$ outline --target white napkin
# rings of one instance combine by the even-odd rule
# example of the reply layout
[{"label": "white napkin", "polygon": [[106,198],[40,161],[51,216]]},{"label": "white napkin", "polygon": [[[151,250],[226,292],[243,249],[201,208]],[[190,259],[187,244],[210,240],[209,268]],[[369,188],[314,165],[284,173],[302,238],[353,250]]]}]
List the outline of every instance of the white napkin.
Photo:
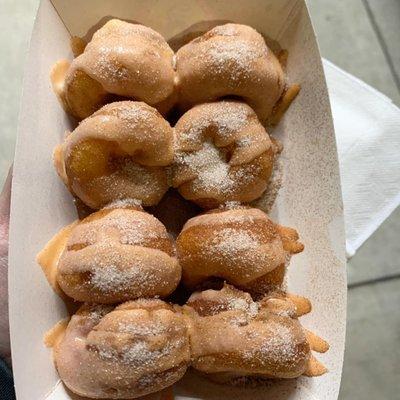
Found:
[{"label": "white napkin", "polygon": [[335,127],[338,151],[343,198],[346,230],[346,248],[348,257],[351,257],[362,244],[380,225],[400,203],[400,109],[387,97],[360,80],[342,70],[328,61],[323,60]]}]

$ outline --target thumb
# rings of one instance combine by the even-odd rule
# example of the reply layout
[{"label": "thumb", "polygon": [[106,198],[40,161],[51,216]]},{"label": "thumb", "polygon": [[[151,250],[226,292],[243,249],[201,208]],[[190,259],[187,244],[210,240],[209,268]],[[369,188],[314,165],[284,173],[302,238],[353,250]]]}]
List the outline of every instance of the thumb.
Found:
[{"label": "thumb", "polygon": [[[12,174],[12,166],[11,166],[8,173],[3,189],[0,196],[0,225],[3,229],[3,226],[7,226],[7,230],[6,235],[8,241],[8,228],[10,209],[11,190]],[[0,232],[0,238],[3,239],[3,231]]]},{"label": "thumb", "polygon": [[9,361],[10,353],[10,345],[8,319],[8,290],[7,285],[8,253],[9,214],[10,210],[11,187],[12,173],[12,168],[10,168],[4,187],[0,196],[0,356],[5,357],[5,359]]}]

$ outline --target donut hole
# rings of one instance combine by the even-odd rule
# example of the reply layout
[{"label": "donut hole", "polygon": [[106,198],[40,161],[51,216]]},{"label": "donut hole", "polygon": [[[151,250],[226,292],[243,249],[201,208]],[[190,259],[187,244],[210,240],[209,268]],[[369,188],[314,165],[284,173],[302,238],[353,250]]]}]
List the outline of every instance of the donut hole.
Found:
[{"label": "donut hole", "polygon": [[108,160],[109,146],[107,141],[87,140],[74,147],[71,152],[68,158],[68,166],[73,174],[84,180],[89,180],[101,175],[108,173]]},{"label": "donut hole", "polygon": [[225,161],[228,165],[230,162],[232,157],[235,150],[235,144],[230,144],[230,145],[223,147],[217,147],[219,150],[221,154],[221,156]]},{"label": "donut hole", "polygon": [[61,94],[65,98],[66,110],[79,120],[81,120],[89,116],[107,102],[107,93],[101,84],[90,76],[85,71],[78,69],[69,77],[66,71],[66,79],[64,83],[66,86],[66,92]]},{"label": "donut hole", "polygon": [[109,174],[119,171],[123,175],[127,175],[130,179],[133,175],[137,176],[134,178],[139,182],[143,180],[143,184],[148,179],[145,175],[143,169],[150,168],[152,167],[146,167],[145,162],[142,162],[142,160],[146,160],[147,156],[144,150],[140,149],[131,150],[129,153],[121,149],[118,145],[114,145],[110,151],[108,158]]},{"label": "donut hole", "polygon": [[190,153],[188,153],[185,159],[188,163],[188,165],[201,175],[201,172],[215,168],[220,169],[223,164],[228,164],[232,156],[233,152],[233,146],[220,147],[215,144],[211,137],[207,137],[202,146],[200,150]]},{"label": "donut hole", "polygon": [[217,146],[214,142],[210,140],[208,145],[214,147],[215,151],[215,162],[219,161],[223,163],[229,164],[229,161],[232,155],[232,152],[230,148],[226,147],[221,147]]},{"label": "donut hole", "polygon": [[100,176],[109,175],[118,170],[129,168],[130,165],[136,164],[133,159],[143,157],[143,151],[139,149],[132,154],[128,154],[126,151],[122,150],[118,144],[114,142],[103,140],[89,139],[74,147],[70,154],[68,161],[69,168],[75,176],[84,181],[89,181]]}]

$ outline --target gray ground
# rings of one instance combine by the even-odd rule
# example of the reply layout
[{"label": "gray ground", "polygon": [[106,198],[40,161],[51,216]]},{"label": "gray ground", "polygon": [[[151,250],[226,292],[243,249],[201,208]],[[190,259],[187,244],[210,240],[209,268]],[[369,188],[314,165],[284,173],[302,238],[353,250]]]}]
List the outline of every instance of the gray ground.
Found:
[{"label": "gray ground", "polygon": [[[340,399],[363,400],[391,400],[399,397],[400,389],[400,315],[399,311],[400,299],[400,209],[397,209],[350,261],[348,266],[349,292],[347,342],[343,379]],[[393,99],[396,104],[400,106],[400,0],[309,0],[308,2],[323,56],[349,72],[364,80]],[[0,127],[0,186],[3,181],[13,156],[25,54],[28,47],[29,38],[38,0],[0,0],[0,24],[2,31],[0,38],[0,50],[3,55],[0,64]]]}]

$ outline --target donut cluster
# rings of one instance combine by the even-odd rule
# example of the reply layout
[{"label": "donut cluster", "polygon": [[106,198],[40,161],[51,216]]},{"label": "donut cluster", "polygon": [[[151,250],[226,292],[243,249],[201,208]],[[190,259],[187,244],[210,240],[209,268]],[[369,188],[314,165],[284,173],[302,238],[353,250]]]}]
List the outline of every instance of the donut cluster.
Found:
[{"label": "donut cluster", "polygon": [[274,108],[287,89],[283,68],[274,53],[268,48],[263,37],[255,30],[248,26],[230,23],[216,27],[181,47],[175,54],[166,41],[160,34],[148,27],[114,19],[109,21],[95,33],[88,44],[83,43],[72,63],[62,59],[54,66],[52,73],[53,86],[62,104],[68,113],[80,120],[88,117],[106,103],[113,101],[119,97],[142,101],[156,108],[163,114],[167,114],[173,106],[177,105],[182,109],[188,109],[197,104],[213,101],[230,96],[240,97],[253,108],[260,120],[264,122],[273,114]]},{"label": "donut cluster", "polygon": [[[175,54],[161,35],[147,27],[113,19],[94,34],[92,39],[71,63],[64,60],[58,62],[52,70],[53,86],[66,111],[82,122],[67,138],[55,155],[59,172],[73,194],[91,207],[97,209],[116,199],[130,197],[141,200],[144,205],[156,205],[170,185],[177,188],[184,197],[207,208],[212,208],[226,201],[249,202],[259,197],[266,189],[278,148],[270,139],[262,124],[284,107],[287,90],[283,68],[260,34],[250,27],[236,24],[229,24],[218,26],[181,47]],[[187,111],[172,128],[164,118],[172,108]],[[168,180],[167,169],[173,169]]]},{"label": "donut cluster", "polygon": [[[249,26],[230,24],[218,26],[191,41],[174,53],[161,35],[147,27],[112,19],[95,33],[89,44],[82,44],[73,62],[59,61],[52,71],[53,86],[65,110],[81,122],[53,152],[56,171],[73,196],[91,209],[92,213],[60,232],[39,255],[38,259],[54,288],[63,298],[80,306],[54,344],[54,361],[61,379],[72,392],[88,398],[131,399],[162,391],[177,382],[190,367],[219,382],[231,383],[244,377],[271,378],[293,378],[303,375],[318,376],[327,370],[311,355],[311,350],[325,352],[329,345],[301,326],[298,317],[311,310],[307,299],[285,293],[283,283],[290,257],[304,250],[296,230],[274,223],[266,213],[248,204],[266,192],[280,145],[268,135],[264,125],[269,118],[283,112],[287,87],[282,66],[261,35]],[[186,221],[182,229],[173,235],[148,207],[159,204],[169,188],[205,210]],[[174,109],[176,123],[172,126],[168,117],[170,109]]]},{"label": "donut cluster", "polygon": [[294,378],[308,373],[312,349],[306,331],[299,322],[295,303],[288,298],[273,294],[255,303],[249,294],[227,285],[220,290],[209,290],[193,294],[184,306],[172,305],[159,299],[139,299],[116,305],[104,305],[85,303],[72,317],[62,338],[54,345],[54,356],[56,367],[65,385],[76,394],[92,398],[131,399],[163,390],[180,380],[190,366],[215,381],[229,383],[245,376],[261,376],[271,378]]},{"label": "donut cluster", "polygon": [[138,199],[144,206],[156,205],[170,187],[175,187],[185,199],[190,200],[205,208],[213,208],[230,201],[249,202],[261,196],[266,189],[273,170],[274,163],[279,147],[272,141],[252,109],[246,103],[235,101],[222,101],[198,105],[186,112],[172,128],[156,109],[142,102],[122,101],[106,105],[81,122],[73,132],[69,133],[62,144],[56,148],[54,156],[57,171],[73,195],[93,209],[100,209],[111,202],[128,198]]}]

